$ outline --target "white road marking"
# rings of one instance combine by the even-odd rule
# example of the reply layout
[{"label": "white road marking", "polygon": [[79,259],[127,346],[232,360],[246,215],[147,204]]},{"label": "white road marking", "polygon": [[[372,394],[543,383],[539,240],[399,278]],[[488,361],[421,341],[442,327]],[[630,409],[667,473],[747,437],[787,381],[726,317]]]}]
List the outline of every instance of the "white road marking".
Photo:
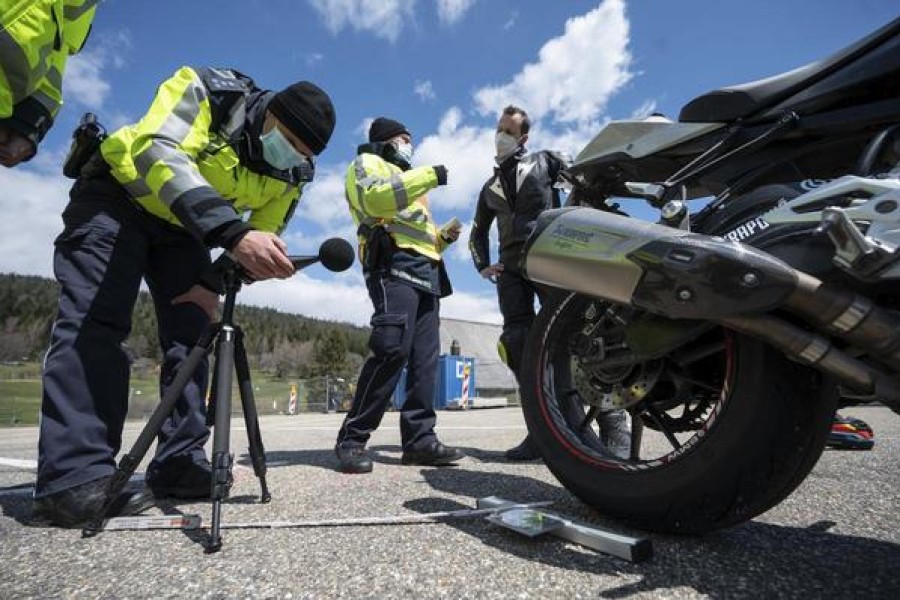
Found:
[{"label": "white road marking", "polygon": [[8,466],[28,470],[37,470],[37,461],[33,460],[13,459],[0,457],[0,466]]}]

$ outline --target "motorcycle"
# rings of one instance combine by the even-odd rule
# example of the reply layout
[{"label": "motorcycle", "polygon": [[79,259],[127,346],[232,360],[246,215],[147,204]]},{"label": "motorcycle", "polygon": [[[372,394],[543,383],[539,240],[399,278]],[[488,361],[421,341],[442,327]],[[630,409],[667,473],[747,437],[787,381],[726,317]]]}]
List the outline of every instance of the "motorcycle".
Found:
[{"label": "motorcycle", "polygon": [[[676,122],[657,115],[642,120],[611,122],[582,150],[564,176],[571,190],[567,206],[542,213],[528,242],[522,267],[529,280],[565,291],[543,309],[531,329],[522,365],[522,402],[528,428],[547,466],[565,487],[593,508],[649,531],[698,534],[744,522],[777,505],[803,481],[821,456],[839,398],[880,403],[900,411],[900,18],[831,57],[781,75],[704,94],[684,105]],[[598,422],[606,411],[622,408],[631,417],[630,453],[615,453]],[[621,205],[633,199],[647,201],[660,215],[656,223],[630,217]],[[695,199],[708,200],[699,210],[688,210]]]}]

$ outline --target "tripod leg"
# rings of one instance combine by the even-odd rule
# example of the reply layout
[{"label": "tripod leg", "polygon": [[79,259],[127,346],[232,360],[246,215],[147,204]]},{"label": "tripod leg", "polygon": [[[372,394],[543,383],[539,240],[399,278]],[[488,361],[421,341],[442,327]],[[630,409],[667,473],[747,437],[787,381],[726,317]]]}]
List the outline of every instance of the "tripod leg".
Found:
[{"label": "tripod leg", "polygon": [[235,331],[231,325],[223,325],[217,345],[216,359],[215,420],[213,442],[211,495],[212,503],[212,513],[210,539],[206,552],[213,553],[221,549],[222,544],[220,531],[221,521],[221,504],[228,494],[231,484],[231,475],[232,459],[229,451],[230,439],[231,389],[234,358],[234,345]]},{"label": "tripod leg", "polygon": [[180,367],[171,386],[154,411],[130,451],[123,456],[118,464],[117,469],[110,481],[106,491],[105,501],[101,510],[85,526],[82,532],[84,537],[92,537],[101,531],[103,519],[121,491],[125,486],[156,438],[165,420],[169,416],[185,387],[190,381],[196,369],[212,347],[212,341],[219,330],[220,324],[211,324],[203,333],[195,346]]},{"label": "tripod leg", "polygon": [[247,358],[243,341],[243,332],[236,327],[234,363],[238,380],[249,447],[249,452],[254,471],[260,482],[261,488],[261,503],[269,503],[271,499],[266,480],[266,464],[265,453],[258,421],[258,414],[253,393],[249,364]]}]

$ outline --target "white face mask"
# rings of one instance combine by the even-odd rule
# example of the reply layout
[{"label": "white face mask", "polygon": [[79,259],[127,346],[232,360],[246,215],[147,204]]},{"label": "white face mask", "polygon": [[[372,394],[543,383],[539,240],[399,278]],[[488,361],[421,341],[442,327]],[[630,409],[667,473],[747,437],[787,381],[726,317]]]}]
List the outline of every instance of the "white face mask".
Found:
[{"label": "white face mask", "polygon": [[308,160],[295,149],[277,127],[273,127],[270,132],[259,137],[263,150],[263,154],[265,161],[275,168],[281,170],[287,170],[301,165]]},{"label": "white face mask", "polygon": [[519,146],[518,139],[508,133],[503,131],[496,132],[495,140],[496,150],[497,152],[496,157],[499,162],[510,156],[518,150]]},{"label": "white face mask", "polygon": [[395,147],[397,148],[396,152],[398,157],[403,160],[410,165],[413,155],[413,148],[412,144],[408,143],[400,143]]}]

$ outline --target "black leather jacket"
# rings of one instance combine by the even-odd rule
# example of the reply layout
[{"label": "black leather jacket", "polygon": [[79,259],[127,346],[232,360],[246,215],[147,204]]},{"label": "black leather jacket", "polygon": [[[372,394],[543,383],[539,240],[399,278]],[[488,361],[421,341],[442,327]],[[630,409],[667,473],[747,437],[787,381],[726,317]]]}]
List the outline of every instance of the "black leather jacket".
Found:
[{"label": "black leather jacket", "polygon": [[553,187],[559,172],[569,166],[571,160],[559,153],[546,150],[526,155],[523,150],[494,169],[495,173],[484,185],[479,196],[469,242],[469,247],[476,269],[480,271],[490,265],[489,235],[490,227],[495,218],[498,222],[499,240],[499,260],[506,270],[518,272],[524,244],[532,230],[539,214],[546,209],[560,207],[559,190]]}]

